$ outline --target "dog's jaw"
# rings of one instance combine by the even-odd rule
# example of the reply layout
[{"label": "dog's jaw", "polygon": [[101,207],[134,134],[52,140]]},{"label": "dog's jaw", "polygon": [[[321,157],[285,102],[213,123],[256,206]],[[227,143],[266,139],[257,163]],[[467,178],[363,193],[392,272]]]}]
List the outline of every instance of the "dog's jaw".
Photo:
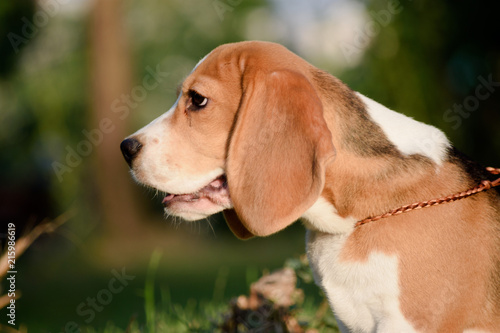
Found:
[{"label": "dog's jaw", "polygon": [[168,193],[165,196],[162,203],[164,204],[166,214],[182,217],[184,219],[190,221],[200,220],[223,210],[232,208],[232,203],[230,198],[227,183],[226,175],[221,175],[205,186],[196,191],[189,193],[176,194]]}]

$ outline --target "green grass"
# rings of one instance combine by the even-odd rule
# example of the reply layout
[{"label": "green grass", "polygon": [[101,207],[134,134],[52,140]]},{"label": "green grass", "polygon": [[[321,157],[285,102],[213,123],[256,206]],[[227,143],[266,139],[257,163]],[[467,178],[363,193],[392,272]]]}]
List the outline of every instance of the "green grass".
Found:
[{"label": "green grass", "polygon": [[[114,241],[104,237],[102,241],[84,241],[78,246],[61,238],[48,237],[39,242],[19,260],[18,288],[22,295],[18,302],[17,321],[30,332],[50,333],[83,332],[103,333],[114,332],[177,332],[219,332],[218,328],[231,309],[231,300],[243,294],[248,294],[250,284],[258,280],[263,273],[281,268],[287,257],[297,256],[304,251],[302,227],[298,225],[273,236],[242,242],[223,232],[204,234],[171,230],[165,228],[165,232],[143,233],[147,236]],[[298,277],[298,287],[304,290],[305,300],[292,309],[293,315],[308,328],[317,328],[319,332],[336,332],[330,310],[322,305],[323,297],[312,280],[308,266],[298,259],[286,261],[286,265],[294,269]],[[109,284],[115,276],[113,272],[123,271],[128,275],[135,276],[120,292],[113,292],[112,300],[107,301],[106,290],[112,290]],[[93,307],[87,302],[100,297],[104,304],[90,316],[88,311]],[[85,302],[85,315],[78,311]],[[121,284],[115,281],[113,287],[120,288]],[[94,235],[88,239],[100,239]],[[5,311],[0,311],[0,315],[5,316]]]},{"label": "green grass", "polygon": [[[155,277],[162,254],[156,250],[151,256],[144,287],[144,299],[145,323],[136,318],[132,318],[126,327],[119,327],[110,321],[104,329],[98,330],[88,327],[81,330],[86,333],[204,333],[225,333],[220,327],[232,309],[229,302],[224,302],[224,289],[227,283],[228,275],[228,268],[221,268],[216,278],[214,291],[212,300],[206,301],[200,301],[191,298],[183,306],[172,302],[170,290],[166,288],[161,288],[160,293],[156,292]],[[303,329],[314,329],[320,333],[335,333],[339,332],[334,318],[324,298],[317,299],[306,295],[305,299],[288,311],[298,320]],[[312,275],[305,258],[289,259],[284,265],[294,269],[298,278],[298,286],[304,289],[313,289]],[[237,332],[275,332],[272,328],[268,330],[261,330],[258,326],[250,327],[239,325]],[[247,276],[248,282],[253,282],[259,277],[254,270],[248,269]],[[159,294],[161,299],[155,298]],[[233,299],[239,295],[232,295]]]}]

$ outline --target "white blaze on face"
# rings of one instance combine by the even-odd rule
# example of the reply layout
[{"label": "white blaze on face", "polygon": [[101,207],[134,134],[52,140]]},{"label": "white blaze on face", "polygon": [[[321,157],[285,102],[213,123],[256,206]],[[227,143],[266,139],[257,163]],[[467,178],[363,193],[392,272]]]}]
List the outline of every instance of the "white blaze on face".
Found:
[{"label": "white blaze on face", "polygon": [[[174,132],[171,127],[171,119],[176,109],[178,100],[171,109],[135,133],[133,137],[139,137],[143,147],[139,156],[140,160],[132,172],[138,181],[155,188],[164,192],[178,194],[188,193],[196,191],[223,173],[223,169],[219,168],[200,174],[194,174],[191,167],[196,165],[197,161],[194,153],[187,151],[186,147],[176,147],[175,142],[180,141],[172,139]],[[187,163],[177,163],[181,159]],[[192,157],[188,156],[192,153]]]},{"label": "white blaze on face", "polygon": [[[173,119],[178,111],[177,117],[184,120],[184,110],[179,110],[179,103],[183,97],[182,92],[172,107],[165,113],[132,135],[141,143],[142,147],[138,156],[134,159],[132,173],[137,181],[146,185],[167,193],[163,202],[168,213],[180,216],[189,220],[201,219],[231,206],[226,187],[225,179],[220,177],[224,174],[223,163],[215,163],[213,158],[204,156],[196,145],[190,142],[190,135],[181,129],[174,128]],[[196,65],[194,70],[201,64],[205,57]]]}]

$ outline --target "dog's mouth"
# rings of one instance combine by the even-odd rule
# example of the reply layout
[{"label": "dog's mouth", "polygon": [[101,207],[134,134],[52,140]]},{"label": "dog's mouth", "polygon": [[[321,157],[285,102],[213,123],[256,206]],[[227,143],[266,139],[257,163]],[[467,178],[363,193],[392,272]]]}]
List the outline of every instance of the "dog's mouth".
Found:
[{"label": "dog's mouth", "polygon": [[221,175],[202,188],[195,192],[183,194],[175,194],[167,193],[162,202],[166,210],[174,214],[184,216],[184,213],[192,213],[204,215],[211,215],[215,209],[220,210],[228,208],[232,206],[229,194],[226,175]]}]

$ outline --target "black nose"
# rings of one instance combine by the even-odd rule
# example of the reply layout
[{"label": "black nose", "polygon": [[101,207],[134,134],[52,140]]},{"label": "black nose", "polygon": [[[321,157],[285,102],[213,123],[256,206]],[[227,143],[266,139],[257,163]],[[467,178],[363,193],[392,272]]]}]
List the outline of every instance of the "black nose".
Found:
[{"label": "black nose", "polygon": [[120,148],[125,159],[129,166],[132,166],[132,162],[133,160],[137,155],[141,149],[142,148],[142,144],[136,139],[132,138],[128,138],[124,140],[120,143]]}]

